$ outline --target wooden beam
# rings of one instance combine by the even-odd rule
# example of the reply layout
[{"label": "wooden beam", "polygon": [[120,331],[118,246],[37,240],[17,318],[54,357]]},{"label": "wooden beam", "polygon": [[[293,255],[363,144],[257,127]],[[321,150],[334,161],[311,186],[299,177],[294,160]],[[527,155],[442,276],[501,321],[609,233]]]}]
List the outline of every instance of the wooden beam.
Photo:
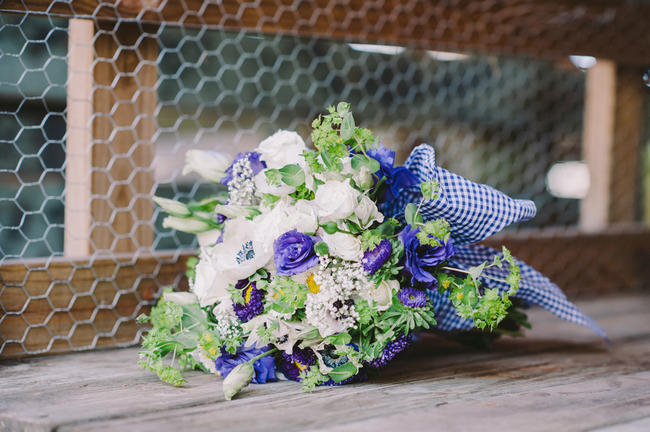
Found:
[{"label": "wooden beam", "polygon": [[66,153],[66,173],[64,252],[66,256],[73,257],[89,256],[90,251],[89,242],[91,221],[90,202],[91,140],[92,142],[91,120],[93,109],[91,97],[93,82],[92,76],[94,24],[92,20],[73,19],[69,20],[68,46],[68,72],[66,124],[67,128]]},{"label": "wooden beam", "polygon": [[639,213],[639,204],[641,193],[641,144],[643,128],[645,91],[641,78],[642,71],[638,68],[630,66],[622,66],[606,60],[598,60],[595,66],[587,71],[583,141],[583,157],[590,171],[591,185],[587,196],[581,202],[580,226],[586,230],[602,230],[612,223],[637,221]]},{"label": "wooden beam", "polygon": [[153,154],[153,139],[156,129],[156,114],[157,96],[156,89],[158,44],[154,38],[143,35],[135,23],[121,23],[116,30],[110,25],[100,25],[94,43],[96,58],[93,69],[93,145],[92,150],[91,205],[92,223],[90,236],[92,251],[117,253],[149,248],[153,241],[153,204],[150,198],[154,191]]},{"label": "wooden beam", "polygon": [[139,329],[134,320],[139,313],[146,312],[157,296],[161,286],[172,285],[182,290],[188,288],[184,275],[185,261],[189,253],[179,256],[169,252],[152,254],[135,258],[130,254],[118,254],[109,258],[70,259],[66,258],[30,259],[0,265],[0,280],[4,286],[0,298],[1,309],[7,314],[0,323],[0,358],[19,357],[31,354],[47,352],[51,353],[136,343],[139,337]]},{"label": "wooden beam", "polygon": [[30,0],[0,0],[0,10],[15,12],[30,11],[72,17],[92,17],[98,20],[132,19],[153,23],[168,22],[185,26],[208,25],[218,28],[278,34],[287,34],[405,45],[421,48],[443,50],[475,50],[494,53],[511,53],[547,57],[581,54],[611,59],[622,63],[643,64],[650,60],[650,40],[647,36],[647,18],[650,14],[650,3],[638,1],[597,0],[593,1],[549,0],[504,0],[485,2],[458,1],[444,2],[385,0],[335,0],[325,1],[311,0],[289,3],[272,0],[261,0],[252,5],[234,0],[208,2],[200,0],[174,1],[148,0],[76,0],[66,1]]}]

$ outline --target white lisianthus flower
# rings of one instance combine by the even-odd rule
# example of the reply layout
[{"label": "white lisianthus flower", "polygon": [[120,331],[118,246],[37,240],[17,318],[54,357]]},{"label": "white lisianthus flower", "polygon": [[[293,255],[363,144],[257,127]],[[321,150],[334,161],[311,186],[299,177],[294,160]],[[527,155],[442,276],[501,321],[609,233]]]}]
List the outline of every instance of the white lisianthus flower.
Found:
[{"label": "white lisianthus flower", "polygon": [[294,205],[290,205],[286,200],[282,199],[278,201],[273,209],[258,216],[254,219],[256,236],[260,242],[273,252],[273,242],[281,235],[291,230],[295,229],[302,233],[311,234],[315,233],[318,228],[318,221],[315,209],[310,205],[308,201],[302,200],[297,201]]},{"label": "white lisianthus flower", "polygon": [[161,207],[166,212],[173,215],[183,217],[192,214],[186,205],[178,201],[161,197],[153,196],[153,201]]},{"label": "white lisianthus flower", "polygon": [[192,292],[197,296],[201,307],[209,306],[215,303],[224,296],[228,295],[227,289],[229,283],[218,276],[216,265],[211,256],[208,249],[202,249],[200,260],[195,269],[195,277],[191,287]]},{"label": "white lisianthus flower", "polygon": [[352,187],[348,180],[344,181],[330,180],[318,187],[312,205],[315,207],[320,223],[339,220],[348,218],[354,211],[358,203],[359,191]]},{"label": "white lisianthus flower", "polygon": [[274,185],[269,183],[265,173],[265,171],[261,171],[255,176],[253,180],[255,184],[256,190],[257,195],[261,197],[263,193],[272,194],[278,196],[284,196],[288,195],[296,190],[296,187],[287,185],[281,181],[279,185]]},{"label": "white lisianthus flower", "polygon": [[211,225],[204,221],[196,219],[191,218],[184,218],[173,216],[168,216],[163,220],[162,225],[165,228],[169,228],[184,232],[196,234],[208,231],[212,228]]},{"label": "white lisianthus flower", "polygon": [[199,303],[198,298],[195,294],[188,292],[164,292],[163,295],[163,299],[166,301],[172,302],[181,306]]},{"label": "white lisianthus flower", "polygon": [[400,288],[399,282],[395,280],[386,280],[377,285],[371,287],[367,292],[366,300],[374,302],[378,311],[385,311],[391,306],[394,292],[397,292]]},{"label": "white lisianthus flower", "polygon": [[185,175],[191,172],[195,172],[200,175],[203,179],[214,182],[219,182],[225,176],[225,172],[232,163],[232,158],[227,154],[214,151],[196,150],[190,150],[186,152],[186,163],[184,168],[182,174]]},{"label": "white lisianthus flower", "polygon": [[254,375],[254,370],[253,366],[250,362],[247,362],[236,365],[223,381],[222,387],[225,399],[230,400],[245,387],[249,385]]},{"label": "white lisianthus flower", "polygon": [[349,234],[338,232],[332,234],[328,234],[321,230],[319,230],[319,234],[328,247],[330,255],[337,256],[348,261],[361,261],[363,254],[359,238]]},{"label": "white lisianthus flower", "polygon": [[361,228],[365,229],[371,225],[376,221],[381,223],[384,219],[384,215],[379,211],[374,201],[367,196],[363,194],[359,203],[355,209],[354,213]]},{"label": "white lisianthus flower", "polygon": [[222,231],[219,229],[214,229],[197,234],[197,239],[199,243],[199,246],[203,248],[207,247],[212,246],[217,242],[220,236]]},{"label": "white lisianthus flower", "polygon": [[261,159],[266,163],[268,168],[272,168],[279,169],[289,164],[299,164],[302,159],[301,154],[306,148],[305,144],[302,138],[295,132],[283,130],[279,131],[262,141],[256,150],[261,154]]}]

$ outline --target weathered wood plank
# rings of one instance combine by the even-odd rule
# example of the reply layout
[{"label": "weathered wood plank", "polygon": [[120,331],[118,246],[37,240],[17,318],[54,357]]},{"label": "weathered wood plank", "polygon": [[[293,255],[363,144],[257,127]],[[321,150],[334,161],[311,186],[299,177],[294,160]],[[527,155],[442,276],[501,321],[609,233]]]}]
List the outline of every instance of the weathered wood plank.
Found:
[{"label": "weathered wood plank", "polygon": [[143,22],[160,22],[177,23],[185,26],[206,25],[228,29],[243,29],[260,32],[336,38],[350,40],[408,45],[425,49],[468,50],[541,56],[591,55],[633,64],[645,64],[650,58],[650,40],[647,36],[647,24],[644,18],[650,14],[650,4],[638,1],[621,2],[614,0],[582,1],[554,0],[506,0],[486,2],[440,2],[385,0],[330,0],[326,1],[314,0],[289,3],[275,0],[264,0],[251,4],[230,0],[206,2],[200,0],[174,1],[148,0],[83,0],[61,1],[33,0],[5,0],[0,3],[0,10],[17,12],[30,11],[73,17],[94,17],[101,20],[137,19]]},{"label": "weathered wood plank", "polygon": [[310,395],[301,393],[295,382],[253,386],[240,399],[224,404],[219,379],[199,373],[188,373],[189,384],[184,388],[170,388],[136,367],[136,349],[114,350],[8,362],[0,370],[0,426],[10,430],[101,430],[165,430],[175,428],[246,430],[357,430],[372,427],[379,431],[395,429],[400,422],[418,431],[434,423],[452,430],[472,430],[485,426],[486,418],[502,429],[544,430],[542,416],[555,417],[547,423],[560,430],[580,430],[631,421],[650,415],[650,376],[648,358],[650,354],[650,298],[633,296],[580,303],[582,307],[596,318],[610,334],[614,343],[610,350],[594,335],[579,327],[553,318],[546,311],[534,310],[530,315],[535,327],[526,339],[503,339],[489,352],[472,350],[428,335],[406,356],[398,360],[380,376],[367,383],[336,388],[323,388]]}]

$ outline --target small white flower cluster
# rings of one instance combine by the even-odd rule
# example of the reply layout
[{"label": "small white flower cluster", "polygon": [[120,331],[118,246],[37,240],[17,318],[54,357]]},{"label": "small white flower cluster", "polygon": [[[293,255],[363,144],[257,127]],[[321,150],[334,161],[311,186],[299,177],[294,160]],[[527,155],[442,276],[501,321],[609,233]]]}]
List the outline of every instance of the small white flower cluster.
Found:
[{"label": "small white flower cluster", "polygon": [[243,331],[237,317],[234,312],[230,299],[224,299],[220,304],[213,309],[213,314],[215,315],[216,321],[215,331],[219,333],[221,340],[233,340],[241,336]]},{"label": "small white flower cluster", "polygon": [[248,157],[243,157],[232,165],[232,179],[227,183],[230,200],[228,204],[248,206],[256,204],[255,191],[255,183],[253,180],[253,173],[250,162]]},{"label": "small white flower cluster", "polygon": [[319,268],[314,274],[314,282],[318,285],[319,291],[308,295],[306,302],[306,318],[308,323],[318,328],[321,335],[325,337],[352,328],[357,328],[356,324],[359,318],[359,314],[355,309],[354,297],[359,297],[361,293],[367,291],[369,284],[363,267],[360,263],[347,261],[322,254],[319,258]]}]

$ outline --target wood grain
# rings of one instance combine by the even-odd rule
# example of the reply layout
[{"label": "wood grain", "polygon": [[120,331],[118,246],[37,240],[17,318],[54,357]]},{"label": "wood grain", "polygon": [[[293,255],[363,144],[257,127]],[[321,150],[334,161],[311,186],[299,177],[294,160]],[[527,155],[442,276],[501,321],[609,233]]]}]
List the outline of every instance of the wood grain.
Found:
[{"label": "wood grain", "polygon": [[650,351],[650,298],[646,296],[628,296],[580,302],[578,306],[594,317],[610,335],[613,344],[609,347],[586,329],[559,320],[542,310],[532,310],[530,316],[534,326],[525,339],[505,339],[498,341],[491,351],[478,351],[427,335],[379,376],[365,383],[332,388],[321,388],[310,394],[302,393],[296,383],[284,382],[252,386],[234,401],[225,402],[221,393],[221,379],[197,372],[187,373],[188,384],[182,388],[173,388],[159,382],[156,377],[136,368],[136,349],[102,351],[8,362],[0,370],[0,424],[2,430],[73,431],[126,430],[153,431],[179,429],[194,430],[220,429],[236,431],[361,430],[389,431],[404,428],[411,430],[515,430],[545,431],[550,429],[574,431],[642,423],[650,414],[650,376],[648,358]]},{"label": "wood grain", "polygon": [[205,2],[200,0],[174,1],[148,0],[110,1],[88,0],[57,1],[35,0],[5,0],[0,3],[0,10],[19,12],[27,11],[42,12],[70,17],[93,17],[99,20],[132,19],[153,23],[168,22],[185,26],[208,25],[218,28],[237,30],[241,29],[272,34],[276,33],[406,45],[414,47],[439,50],[477,50],[490,53],[510,53],[546,57],[568,56],[572,54],[589,55],[615,60],[621,63],[642,65],[650,60],[650,40],[647,36],[647,23],[644,17],[650,16],[650,4],[638,1],[621,2],[615,0],[579,1],[557,0],[505,0],[485,2],[458,1],[444,2],[385,0],[310,0],[298,2],[263,0],[250,4],[232,0]]}]

